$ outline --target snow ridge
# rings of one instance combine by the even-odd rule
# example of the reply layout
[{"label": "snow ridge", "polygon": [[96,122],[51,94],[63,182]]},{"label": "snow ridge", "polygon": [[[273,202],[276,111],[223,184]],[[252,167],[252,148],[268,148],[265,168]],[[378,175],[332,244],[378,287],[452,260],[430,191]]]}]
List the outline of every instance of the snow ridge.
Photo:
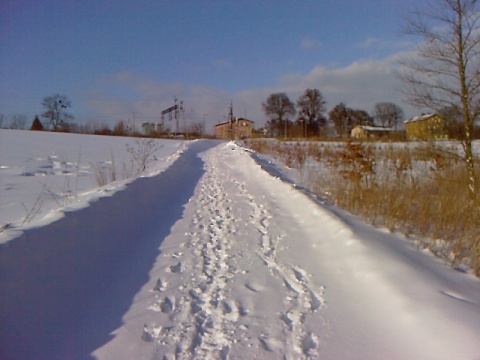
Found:
[{"label": "snow ridge", "polygon": [[[317,356],[318,339],[316,335],[309,331],[305,325],[305,319],[312,313],[318,310],[324,303],[321,291],[317,291],[310,283],[308,273],[297,265],[283,263],[277,256],[278,243],[281,241],[281,237],[272,238],[271,232],[269,227],[272,216],[263,206],[257,204],[252,196],[247,194],[244,187],[242,187],[249,202],[253,209],[253,214],[251,217],[251,223],[257,225],[260,235],[259,250],[257,250],[257,254],[262,260],[265,265],[270,269],[271,273],[282,281],[288,290],[288,294],[285,299],[285,311],[281,313],[280,318],[285,324],[288,341],[292,348],[287,348],[286,358],[290,359],[298,358],[300,354],[308,357]],[[271,347],[266,338],[261,337],[260,339],[264,347],[270,351]]]}]

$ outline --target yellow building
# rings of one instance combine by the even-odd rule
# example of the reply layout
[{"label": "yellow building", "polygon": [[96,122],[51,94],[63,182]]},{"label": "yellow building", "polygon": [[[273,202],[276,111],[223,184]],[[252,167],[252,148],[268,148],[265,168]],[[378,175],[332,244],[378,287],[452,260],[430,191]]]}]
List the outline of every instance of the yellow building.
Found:
[{"label": "yellow building", "polygon": [[250,138],[252,137],[253,124],[254,122],[250,120],[242,118],[233,118],[233,120],[222,123],[215,125],[215,137],[221,139],[234,140]]},{"label": "yellow building", "polygon": [[407,139],[412,140],[422,140],[443,139],[447,139],[448,137],[445,130],[445,120],[437,114],[427,114],[425,115],[421,115],[405,121],[406,133]]}]

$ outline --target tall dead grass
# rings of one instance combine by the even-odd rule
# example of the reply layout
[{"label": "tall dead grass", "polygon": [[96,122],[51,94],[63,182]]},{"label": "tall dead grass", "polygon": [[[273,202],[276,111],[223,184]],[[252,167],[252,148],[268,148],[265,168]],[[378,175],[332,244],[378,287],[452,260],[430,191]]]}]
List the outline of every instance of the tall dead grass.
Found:
[{"label": "tall dead grass", "polygon": [[[359,215],[377,226],[383,226],[393,231],[399,231],[412,237],[420,247],[427,248],[457,268],[468,268],[480,277],[480,200],[472,200],[467,189],[468,178],[463,165],[456,154],[433,144],[427,144],[423,146],[411,146],[350,142],[339,144],[330,143],[302,144],[271,142],[261,144],[261,139],[250,143],[253,150],[266,153],[283,161],[287,165],[307,174],[303,174],[308,183],[302,185],[347,211]],[[306,161],[315,162],[317,166],[304,166]],[[319,166],[325,167],[323,171],[318,171]]]}]

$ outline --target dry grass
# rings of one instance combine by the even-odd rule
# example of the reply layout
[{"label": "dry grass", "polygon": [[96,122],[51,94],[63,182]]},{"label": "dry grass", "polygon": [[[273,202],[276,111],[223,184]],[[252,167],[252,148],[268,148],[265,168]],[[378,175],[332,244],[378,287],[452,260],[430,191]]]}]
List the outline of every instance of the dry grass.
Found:
[{"label": "dry grass", "polygon": [[[350,212],[361,216],[373,224],[411,235],[421,247],[428,248],[437,255],[448,261],[454,267],[470,268],[476,275],[480,277],[480,200],[472,200],[467,189],[467,176],[464,164],[455,153],[431,144],[419,146],[410,146],[355,142],[303,144],[272,142],[263,142],[257,139],[250,144],[255,151],[266,153],[282,161],[288,166],[299,170],[308,183],[302,185]],[[316,163],[316,166],[304,166],[307,161]],[[315,171],[320,166],[324,167],[321,172]]]},{"label": "dry grass", "polygon": [[[140,139],[135,139],[134,145],[126,144],[126,149],[130,156],[128,162],[123,162],[121,168],[121,174],[123,179],[128,179],[141,174],[147,169],[150,164],[156,160],[155,153],[163,147],[154,140],[156,139],[148,138],[142,138]],[[91,164],[96,180],[97,185],[101,187],[116,181],[118,178],[117,171],[113,154],[111,152],[111,160],[95,164]]]},{"label": "dry grass", "polygon": [[91,164],[93,171],[95,175],[97,186],[102,187],[117,180],[117,175],[115,166],[115,162],[114,157],[112,152],[111,155],[111,160],[106,162],[95,164]]}]

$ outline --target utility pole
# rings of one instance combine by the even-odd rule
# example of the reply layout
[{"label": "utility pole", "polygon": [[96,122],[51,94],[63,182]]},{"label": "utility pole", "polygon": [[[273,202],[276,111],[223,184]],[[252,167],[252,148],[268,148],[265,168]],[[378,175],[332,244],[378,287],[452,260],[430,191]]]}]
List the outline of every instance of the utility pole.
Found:
[{"label": "utility pole", "polygon": [[185,134],[185,137],[188,138],[187,131],[187,127],[186,122],[184,109],[183,105],[183,101],[184,100],[180,101],[179,112],[181,113],[183,122],[183,126]]},{"label": "utility pole", "polygon": [[229,113],[228,117],[229,125],[230,139],[234,141],[235,137],[234,131],[235,133],[234,126],[233,108],[233,104],[232,99],[229,108]]},{"label": "utility pole", "polygon": [[175,95],[174,100],[174,110],[175,108],[174,114],[176,125],[176,133],[178,137],[179,131],[179,113],[177,103],[177,99]]},{"label": "utility pole", "polygon": [[169,121],[173,120],[172,119],[172,113],[174,114],[176,129],[176,134],[178,135],[180,131],[179,125],[180,117],[180,112],[182,112],[183,118],[184,127],[186,126],[184,112],[183,101],[180,102],[180,105],[177,105],[177,99],[178,98],[174,97],[174,106],[171,107],[166,109],[161,112],[162,119],[162,123],[163,123],[164,115],[169,114]]},{"label": "utility pole", "polygon": [[229,108],[229,119],[230,123],[233,123],[234,118],[233,115],[233,102],[231,101]]},{"label": "utility pole", "polygon": [[132,114],[133,118],[133,128],[132,130],[133,132],[134,137],[136,133],[136,122],[135,113],[133,110]]}]

